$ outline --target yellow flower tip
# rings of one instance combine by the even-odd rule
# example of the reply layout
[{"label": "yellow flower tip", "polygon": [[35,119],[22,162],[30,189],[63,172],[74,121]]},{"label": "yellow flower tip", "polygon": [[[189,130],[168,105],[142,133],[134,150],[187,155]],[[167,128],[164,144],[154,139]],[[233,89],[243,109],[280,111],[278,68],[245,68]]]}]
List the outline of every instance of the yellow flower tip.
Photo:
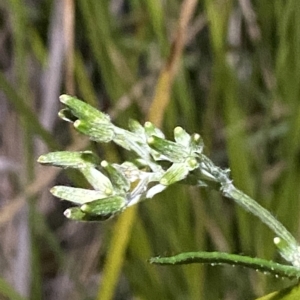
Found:
[{"label": "yellow flower tip", "polygon": [[66,104],[64,103],[68,103],[67,102],[71,97],[72,99],[72,97],[66,94],[64,94],[59,97],[60,102]]},{"label": "yellow flower tip", "polygon": [[81,120],[77,119],[79,120],[76,120],[73,124],[75,128],[79,127],[82,123]]},{"label": "yellow flower tip", "polygon": [[275,245],[279,250],[281,252],[286,252],[286,250],[288,247],[288,245],[286,241],[285,240],[278,237],[275,237],[273,240],[273,241]]},{"label": "yellow flower tip", "polygon": [[161,184],[164,185],[168,185],[168,180],[166,178],[162,178],[160,181]]},{"label": "yellow flower tip", "polygon": [[88,212],[89,210],[89,208],[87,204],[83,204],[80,208],[83,212]]},{"label": "yellow flower tip", "polygon": [[45,163],[47,160],[45,155],[41,155],[37,160],[38,163]]},{"label": "yellow flower tip", "polygon": [[153,127],[152,126],[152,123],[148,121],[146,121],[144,125],[144,127],[149,128]]},{"label": "yellow flower tip", "polygon": [[64,116],[63,111],[64,110],[60,110],[57,115],[60,116],[58,117]]},{"label": "yellow flower tip", "polygon": [[108,166],[108,162],[105,160],[104,159],[101,163],[101,165],[103,168],[107,168]]},{"label": "yellow flower tip", "polygon": [[150,144],[150,145],[154,143],[154,138],[152,137],[150,137],[147,139],[147,143]]},{"label": "yellow flower tip", "polygon": [[57,190],[57,187],[55,186],[51,188],[50,191],[51,194],[55,194]]},{"label": "yellow flower tip", "polygon": [[191,168],[195,168],[196,167],[198,163],[196,159],[195,158],[191,158],[188,160],[188,164]]},{"label": "yellow flower tip", "polygon": [[281,241],[282,240],[278,237],[275,237],[273,240],[273,241],[275,245],[279,245]]},{"label": "yellow flower tip", "polygon": [[197,142],[201,140],[201,136],[200,135],[196,133],[197,134],[194,134],[193,138],[195,142]]},{"label": "yellow flower tip", "polygon": [[65,217],[70,218],[71,216],[71,210],[70,209],[66,209],[64,212]]},{"label": "yellow flower tip", "polygon": [[113,189],[107,188],[105,189],[105,193],[107,196],[112,195],[113,191],[111,190]]},{"label": "yellow flower tip", "polygon": [[183,128],[179,126],[178,126],[174,129],[174,133],[176,134],[180,134],[183,130]]}]

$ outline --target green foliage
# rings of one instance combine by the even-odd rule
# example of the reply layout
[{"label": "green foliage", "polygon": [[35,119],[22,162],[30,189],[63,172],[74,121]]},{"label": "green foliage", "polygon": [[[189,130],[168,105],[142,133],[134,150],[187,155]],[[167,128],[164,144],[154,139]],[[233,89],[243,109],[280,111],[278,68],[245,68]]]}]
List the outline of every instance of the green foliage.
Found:
[{"label": "green foliage", "polygon": [[[37,160],[42,164],[79,169],[96,190],[88,190],[59,186],[52,188],[52,193],[61,198],[79,205],[79,207],[68,208],[65,212],[65,216],[71,219],[81,221],[102,221],[121,213],[128,207],[143,200],[151,198],[173,184],[184,180],[187,184],[207,187],[216,186],[224,196],[233,200],[247,211],[255,215],[280,237],[275,237],[274,242],[283,258],[284,258],[294,266],[288,266],[261,259],[219,252],[193,252],[183,253],[170,257],[162,257],[152,258],[149,262],[164,265],[173,264],[210,263],[211,265],[224,264],[238,265],[254,269],[265,274],[272,274],[277,277],[300,278],[300,246],[293,237],[275,217],[247,195],[235,188],[230,179],[228,170],[223,170],[213,164],[203,153],[203,142],[199,134],[190,135],[180,127],[176,127],[174,131],[175,143],[165,139],[163,133],[147,121],[143,127],[134,121],[134,133],[115,126],[110,121],[108,117],[103,118],[102,114],[83,102],[69,96],[64,95],[59,99],[70,109],[71,117],[68,121],[73,122],[74,127],[81,132],[76,125],[80,121],[85,121],[87,126],[84,133],[94,140],[96,128],[107,125],[103,130],[103,136],[108,138],[103,139],[99,136],[98,140],[104,142],[114,141],[117,136],[117,143],[121,144],[125,149],[133,151],[138,155],[138,166],[130,162],[126,162],[121,165],[115,164],[110,165],[106,160],[97,165],[94,156],[89,152],[53,152],[42,156]],[[108,178],[98,170],[101,165],[107,172]],[[172,165],[164,168],[162,161],[169,161]],[[148,172],[140,171],[139,166],[148,168]],[[131,184],[137,181],[136,185],[132,189]],[[106,128],[110,135],[105,133]]]},{"label": "green foliage", "polygon": [[[45,124],[52,113],[57,114],[56,102],[48,102],[49,89],[54,93],[49,99],[56,99],[60,93],[74,94],[103,111],[109,112],[114,123],[124,127],[130,118],[146,120],[159,73],[169,58],[182,6],[186,1],[98,1],[32,1],[9,0],[0,2],[0,23],[1,155],[17,163],[17,171],[1,173],[1,231],[3,235],[18,232],[15,236],[0,236],[3,241],[19,241],[19,228],[10,228],[25,201],[31,205],[28,245],[20,243],[16,246],[1,242],[1,267],[4,278],[11,278],[10,274],[19,274],[15,261],[8,253],[30,253],[32,260],[24,255],[27,267],[24,274],[31,274],[29,299],[40,299],[42,290],[53,279],[56,283],[51,291],[66,291],[69,298],[76,299],[96,298],[96,289],[109,291],[98,299],[109,299],[113,297],[151,299],[250,299],[290,285],[290,281],[279,280],[239,268],[214,268],[195,265],[165,268],[149,265],[147,258],[160,254],[170,256],[175,253],[204,250],[244,254],[279,261],[273,242],[273,233],[256,219],[215,192],[176,185],[156,195],[154,199],[129,208],[118,217],[100,225],[71,222],[60,217],[66,203],[53,202],[49,194],[34,202],[39,191],[46,191],[47,177],[55,168],[43,168],[43,172],[36,173],[36,156],[40,155],[35,138],[42,140],[51,151],[63,150],[70,142],[72,150],[92,150],[108,162],[118,162],[133,158],[111,144],[74,147],[76,136],[63,124],[58,122],[52,127]],[[157,105],[154,115],[162,114],[163,123],[155,126],[162,128],[168,138],[176,126],[180,125],[188,131],[201,133],[206,146],[205,153],[219,166],[230,168],[234,185],[272,212],[295,237],[299,237],[299,123],[299,72],[299,0],[257,1],[221,1],[207,0],[198,4],[185,34],[185,49],[179,61],[166,110]],[[123,178],[97,160],[102,175],[95,175],[92,168],[79,169],[88,182],[69,170],[55,180],[56,188],[52,192],[56,197],[60,193],[78,203],[79,215],[82,195],[91,200],[110,195],[103,190],[87,195],[87,185],[98,186],[97,176],[113,177],[114,189],[122,185]],[[90,134],[94,140],[110,140],[113,136],[103,118],[103,127],[89,130],[85,120],[76,124],[80,132]],[[75,26],[69,32],[62,29],[61,20],[70,21],[65,16],[74,16]],[[71,75],[57,66],[61,60],[68,69],[71,56],[74,60]],[[114,136],[114,142],[131,150],[133,143]],[[61,6],[57,10],[56,3],[72,3],[76,5],[73,12]],[[281,237],[277,246],[289,256],[285,241],[286,237]],[[132,219],[123,217],[132,208],[138,209],[137,217]],[[147,126],[130,124],[130,131],[148,130]],[[71,122],[76,121],[68,107],[62,114]],[[180,162],[178,175],[188,171],[185,162]],[[83,191],[77,188],[61,189],[64,184],[80,186]],[[54,27],[59,27],[60,38],[53,38]],[[179,176],[171,172],[175,176],[166,178],[168,182],[179,180]],[[91,278],[101,278],[106,287],[94,282]],[[74,82],[74,90],[67,89],[69,79]],[[73,31],[75,44],[70,47],[69,42]],[[115,232],[122,241],[112,239]],[[58,47],[65,50],[54,56]],[[59,276],[70,279],[67,285]],[[44,76],[54,69],[52,76]],[[108,259],[111,252],[115,260]]]},{"label": "green foliage", "polygon": [[227,264],[233,266],[242,266],[254,269],[257,271],[263,272],[265,274],[271,274],[277,277],[300,278],[300,271],[292,266],[287,266],[268,261],[262,259],[219,252],[186,252],[188,253],[183,253],[170,257],[156,257],[150,259],[150,263],[165,265],[189,264],[196,263],[203,263],[209,264],[212,266]]}]

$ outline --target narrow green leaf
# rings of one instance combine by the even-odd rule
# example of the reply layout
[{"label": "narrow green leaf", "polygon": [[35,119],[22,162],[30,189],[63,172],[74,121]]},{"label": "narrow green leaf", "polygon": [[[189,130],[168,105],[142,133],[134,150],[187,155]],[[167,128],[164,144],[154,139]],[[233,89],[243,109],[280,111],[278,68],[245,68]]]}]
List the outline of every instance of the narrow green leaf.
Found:
[{"label": "narrow green leaf", "polygon": [[80,205],[89,202],[99,199],[105,198],[109,196],[101,191],[91,190],[86,189],[78,188],[63,186],[54,186],[50,191],[54,196]]},{"label": "narrow green leaf", "polygon": [[80,171],[95,190],[97,190],[101,191],[106,194],[108,195],[106,196],[112,195],[114,190],[113,186],[109,178],[107,177],[98,170],[93,167],[87,166],[83,168],[80,168]]},{"label": "narrow green leaf", "polygon": [[174,142],[163,139],[154,135],[150,137],[149,137],[147,141],[150,147],[157,151],[163,156],[170,161],[175,162],[182,162],[187,158],[189,154],[186,148]]},{"label": "narrow green leaf", "polygon": [[145,131],[145,133],[147,137],[151,137],[153,135],[157,136],[163,139],[165,138],[165,136],[162,131],[158,128],[152,123],[148,121],[147,122],[146,121],[144,125]]},{"label": "narrow green leaf", "polygon": [[120,192],[125,193],[123,192],[128,192],[130,188],[130,182],[120,170],[121,169],[116,166],[118,165],[111,164],[106,161],[102,161],[101,164],[101,165],[105,170],[108,174],[113,184],[114,188]]},{"label": "narrow green leaf", "polygon": [[81,133],[85,135],[89,136],[90,139],[97,142],[102,142],[106,143],[111,141],[113,139],[114,135],[113,127],[110,123],[106,124],[105,123],[101,124],[96,124],[89,122],[91,121],[76,120],[74,123],[74,127]]},{"label": "narrow green leaf", "polygon": [[134,133],[136,133],[142,136],[145,136],[145,129],[138,121],[131,119],[129,121],[129,129]]},{"label": "narrow green leaf", "polygon": [[68,218],[72,220],[81,221],[93,221],[97,222],[99,221],[103,221],[107,220],[107,219],[106,215],[105,217],[98,215],[91,215],[87,213],[85,213],[78,207],[73,207],[66,210],[65,209],[64,215]]},{"label": "narrow green leaf", "polygon": [[82,211],[87,214],[90,215],[98,216],[104,219],[108,219],[116,214],[120,213],[125,209],[127,204],[127,200],[123,197],[119,196],[111,196],[113,197],[109,197],[102,199],[96,200],[92,202],[84,204],[80,207],[81,211]]},{"label": "narrow green leaf", "polygon": [[183,128],[178,126],[174,130],[174,138],[176,142],[177,143],[185,147],[189,147],[191,141],[191,137]]},{"label": "narrow green leaf", "polygon": [[70,109],[74,116],[81,120],[84,120],[91,123],[96,124],[109,124],[110,122],[110,117],[107,115],[94,108],[88,104],[74,97],[67,95],[61,95],[60,97],[60,101],[64,104]]},{"label": "narrow green leaf", "polygon": [[43,155],[40,156],[37,161],[42,164],[46,165],[50,165],[65,168],[83,168],[87,166],[93,166],[97,164],[98,162],[98,158],[90,151],[73,152],[71,151],[58,151],[56,152],[51,152],[47,154]]},{"label": "narrow green leaf", "polygon": [[293,247],[284,240],[282,238],[276,237],[275,237],[273,241],[278,250],[282,257],[290,259],[288,261],[292,263],[293,265],[294,266],[300,268],[300,250],[299,246],[295,246]]},{"label": "narrow green leaf", "polygon": [[153,162],[153,160],[150,155],[149,153],[151,152],[150,148],[143,138],[138,135],[131,132],[118,127],[114,127],[115,136],[113,140],[115,143],[119,145],[125,149],[135,152],[138,156],[144,160],[145,164],[149,166],[153,171],[158,171],[160,170],[160,166]]},{"label": "narrow green leaf", "polygon": [[143,157],[148,154],[144,146],[142,145],[147,145],[143,139],[143,138],[131,132],[121,128],[115,127],[115,133],[114,142],[119,145],[125,149],[133,151],[139,155],[139,156]]},{"label": "narrow green leaf", "polygon": [[195,153],[200,154],[203,152],[204,144],[202,137],[198,134],[196,133],[191,136],[190,144],[189,146],[191,150]]},{"label": "narrow green leaf", "polygon": [[161,177],[160,183],[167,186],[184,179],[185,178],[186,178],[189,172],[189,170],[185,162],[181,163],[174,163],[166,172],[162,178]]},{"label": "narrow green leaf", "polygon": [[266,274],[270,273],[278,277],[296,278],[300,279],[300,270],[292,266],[279,264],[274,262],[262,259],[220,252],[189,252],[183,253],[173,256],[169,257],[156,257],[150,259],[150,263],[165,265],[189,264],[194,263],[207,263],[213,265],[228,264],[233,266],[237,265],[253,269],[262,272]]},{"label": "narrow green leaf", "polygon": [[81,211],[79,207],[71,207],[73,208],[68,208],[68,209],[64,211],[64,215],[68,218],[74,220],[85,221],[83,220],[89,221],[89,219],[86,219],[87,216],[88,215]]}]

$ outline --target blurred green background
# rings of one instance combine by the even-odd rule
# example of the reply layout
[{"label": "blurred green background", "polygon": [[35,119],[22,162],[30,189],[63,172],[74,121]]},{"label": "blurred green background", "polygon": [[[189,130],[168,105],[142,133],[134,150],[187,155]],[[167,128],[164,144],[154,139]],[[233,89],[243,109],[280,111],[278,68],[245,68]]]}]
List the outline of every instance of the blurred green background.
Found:
[{"label": "blurred green background", "polygon": [[209,299],[251,299],[290,285],[291,281],[278,279],[241,268],[197,265],[166,267],[151,266],[146,260],[152,256],[173,254],[185,251],[224,251],[280,261],[272,242],[273,234],[254,217],[245,213],[215,192],[176,185],[151,200],[140,204],[117,218],[101,223],[78,223],[65,219],[62,213],[68,205],[53,198],[48,191],[53,184],[84,185],[78,174],[40,166],[35,162],[38,156],[49,151],[70,148],[76,150],[90,148],[104,159],[120,162],[131,157],[114,146],[89,143],[56,116],[60,107],[58,96],[63,93],[74,95],[110,114],[116,124],[126,127],[129,117],[143,122],[149,119],[159,126],[171,139],[173,127],[180,125],[190,132],[200,132],[205,142],[205,152],[217,165],[230,169],[235,185],[272,211],[295,236],[299,238],[300,72],[300,6],[297,0],[205,0],[201,1],[155,0],[1,0],[0,5],[0,256],[0,299]]}]

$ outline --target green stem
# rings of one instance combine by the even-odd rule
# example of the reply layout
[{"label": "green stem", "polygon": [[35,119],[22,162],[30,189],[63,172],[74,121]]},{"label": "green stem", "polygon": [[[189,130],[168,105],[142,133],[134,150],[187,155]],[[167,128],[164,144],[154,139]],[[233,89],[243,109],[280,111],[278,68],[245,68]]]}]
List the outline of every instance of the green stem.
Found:
[{"label": "green stem", "polygon": [[290,232],[267,210],[250,197],[238,189],[237,189],[231,182],[225,185],[222,185],[221,191],[224,196],[233,200],[239,205],[247,211],[250,212],[256,216],[274,232],[278,236],[285,242],[280,244],[281,246],[277,245],[280,253],[286,260],[290,262],[294,265],[298,265],[299,257],[298,251],[299,247],[297,242]]},{"label": "green stem", "polygon": [[200,155],[201,160],[199,168],[197,171],[201,173],[196,174],[198,181],[198,185],[203,186],[203,183],[217,190],[221,190],[222,195],[233,200],[240,206],[247,211],[255,215],[275,233],[280,239],[280,240],[275,243],[282,257],[293,264],[295,266],[300,267],[300,248],[297,242],[290,232],[267,210],[246,194],[235,187],[229,177],[229,170],[224,170],[214,165],[212,161],[204,155]]},{"label": "green stem", "polygon": [[253,269],[260,272],[273,274],[276,276],[291,278],[300,278],[300,271],[296,268],[292,266],[284,265],[262,259],[221,252],[188,252],[184,253],[181,253],[177,255],[168,257],[153,257],[148,261],[153,264],[168,265],[190,264],[193,263],[207,263],[213,265],[219,265],[228,264],[232,266],[237,265]]},{"label": "green stem", "polygon": [[277,235],[284,240],[290,245],[297,245],[297,242],[290,232],[286,228],[267,210],[247,195],[238,189],[232,184],[231,184],[225,188],[224,187],[222,192],[224,196],[232,199],[238,204],[246,210],[250,212],[256,216],[264,223]]}]

